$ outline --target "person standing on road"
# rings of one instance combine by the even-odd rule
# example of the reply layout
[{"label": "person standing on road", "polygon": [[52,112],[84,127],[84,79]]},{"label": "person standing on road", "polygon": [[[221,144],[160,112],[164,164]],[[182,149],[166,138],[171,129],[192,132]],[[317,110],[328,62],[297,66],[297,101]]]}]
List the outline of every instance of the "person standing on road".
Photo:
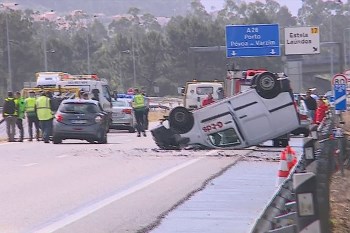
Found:
[{"label": "person standing on road", "polygon": [[18,130],[19,128],[20,135],[19,142],[23,142],[24,135],[23,120],[25,117],[25,101],[23,97],[22,97],[20,92],[18,90],[16,93],[16,97],[15,102],[17,106],[18,111],[17,114],[17,118],[16,123]]},{"label": "person standing on road", "polygon": [[49,140],[50,134],[52,130],[52,121],[53,117],[51,109],[50,99],[47,97],[45,92],[42,92],[41,96],[36,100],[36,106],[37,116],[39,120],[42,132],[42,136],[45,143],[49,143]]},{"label": "person standing on road", "polygon": [[17,112],[17,108],[13,94],[10,90],[8,93],[8,97],[5,100],[3,106],[3,112],[2,114],[6,124],[6,130],[9,142],[13,142],[15,141],[14,138],[16,131],[15,127],[16,129]]},{"label": "person standing on road", "polygon": [[316,99],[311,96],[312,93],[311,90],[308,90],[306,93],[306,98],[305,96],[304,101],[308,109],[309,114],[309,118],[310,117],[312,121],[315,121],[315,112],[317,108],[317,103]]},{"label": "person standing on road", "polygon": [[327,105],[322,99],[323,98],[319,98],[318,103],[317,101],[318,106],[316,110],[315,117],[315,122],[316,124],[320,124],[323,120],[326,115],[326,113],[329,109]]},{"label": "person standing on road", "polygon": [[137,124],[137,137],[141,137],[141,131],[146,138],[146,134],[144,126],[145,107],[145,100],[144,96],[140,93],[138,89],[135,88],[134,91],[134,97],[132,102],[132,106],[134,111]]},{"label": "person standing on road", "polygon": [[40,136],[39,129],[39,121],[37,117],[36,108],[36,103],[35,92],[33,91],[29,91],[29,98],[28,96],[25,100],[25,110],[27,118],[28,124],[29,141],[32,141],[33,139],[33,124],[34,124],[36,132],[36,138],[38,142],[39,140],[39,134]]},{"label": "person standing on road", "polygon": [[144,119],[144,129],[147,130],[148,130],[149,121],[148,117],[150,108],[148,107],[150,106],[149,103],[149,98],[147,97],[145,92],[142,92],[142,94],[144,97],[145,104]]}]

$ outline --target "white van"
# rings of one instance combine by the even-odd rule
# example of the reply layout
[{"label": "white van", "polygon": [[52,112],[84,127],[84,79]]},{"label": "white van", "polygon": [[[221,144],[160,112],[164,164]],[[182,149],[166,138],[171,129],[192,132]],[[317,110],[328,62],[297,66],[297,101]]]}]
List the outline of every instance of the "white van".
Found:
[{"label": "white van", "polygon": [[203,99],[204,99],[209,95],[207,94],[212,94],[213,97],[215,101],[222,98],[219,93],[220,93],[221,88],[223,91],[223,86],[224,86],[223,82],[219,82],[215,81],[212,82],[208,81],[194,81],[190,82],[187,82],[186,85],[184,92],[184,107],[190,110],[195,109],[201,108]]},{"label": "white van", "polygon": [[111,113],[112,111],[112,97],[111,93],[110,88],[107,81],[103,79],[101,79],[96,75],[71,75],[73,76],[65,79],[62,79],[56,83],[57,88],[58,87],[77,87],[81,90],[85,92],[89,93],[89,97],[92,98],[94,93],[97,89],[99,101],[104,111]]},{"label": "white van", "polygon": [[56,87],[56,83],[61,80],[70,76],[68,73],[60,72],[37,72],[36,75],[36,87]]},{"label": "white van", "polygon": [[252,88],[239,94],[223,99],[212,104],[196,110],[190,111],[184,107],[176,107],[170,112],[168,120],[151,130],[153,138],[158,146],[163,149],[178,149],[191,145],[207,148],[230,149],[243,148],[259,144],[286,134],[299,127],[299,120],[290,87],[289,80],[285,78],[283,79],[272,73],[268,72],[264,72],[254,77]]}]

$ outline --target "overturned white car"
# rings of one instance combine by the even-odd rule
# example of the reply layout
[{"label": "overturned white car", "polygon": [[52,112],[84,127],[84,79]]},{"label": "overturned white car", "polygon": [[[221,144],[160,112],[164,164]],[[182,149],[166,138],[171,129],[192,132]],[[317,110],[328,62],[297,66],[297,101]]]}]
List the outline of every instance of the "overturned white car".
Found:
[{"label": "overturned white car", "polygon": [[163,122],[151,131],[153,138],[158,146],[162,149],[180,149],[189,146],[197,146],[203,148],[234,149],[243,148],[259,144],[268,140],[273,139],[290,132],[299,126],[299,120],[288,78],[279,78],[277,75],[270,72],[264,72],[256,75],[253,79],[251,88],[235,96],[229,97],[202,108],[190,111],[183,107],[176,107],[170,113],[168,119]]}]

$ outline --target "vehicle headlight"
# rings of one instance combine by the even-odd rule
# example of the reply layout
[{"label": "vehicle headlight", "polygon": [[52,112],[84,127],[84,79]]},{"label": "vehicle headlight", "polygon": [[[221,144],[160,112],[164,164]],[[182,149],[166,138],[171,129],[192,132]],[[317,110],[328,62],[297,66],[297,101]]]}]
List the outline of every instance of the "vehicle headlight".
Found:
[{"label": "vehicle headlight", "polygon": [[102,121],[102,117],[100,116],[96,116],[95,119],[96,124],[97,123],[101,123]]}]

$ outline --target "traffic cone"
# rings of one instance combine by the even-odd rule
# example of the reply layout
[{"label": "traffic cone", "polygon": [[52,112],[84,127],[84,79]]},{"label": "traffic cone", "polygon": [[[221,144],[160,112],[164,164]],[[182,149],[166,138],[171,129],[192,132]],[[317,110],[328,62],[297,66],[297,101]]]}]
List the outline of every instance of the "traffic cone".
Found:
[{"label": "traffic cone", "polygon": [[293,149],[288,145],[285,149],[286,158],[288,166],[289,171],[290,170],[296,165],[297,161],[296,153],[295,153],[294,149]]},{"label": "traffic cone", "polygon": [[282,151],[280,155],[279,169],[278,174],[278,178],[276,186],[278,186],[282,184],[287,178],[289,176],[289,172],[288,163],[286,159],[286,152],[284,151]]}]

